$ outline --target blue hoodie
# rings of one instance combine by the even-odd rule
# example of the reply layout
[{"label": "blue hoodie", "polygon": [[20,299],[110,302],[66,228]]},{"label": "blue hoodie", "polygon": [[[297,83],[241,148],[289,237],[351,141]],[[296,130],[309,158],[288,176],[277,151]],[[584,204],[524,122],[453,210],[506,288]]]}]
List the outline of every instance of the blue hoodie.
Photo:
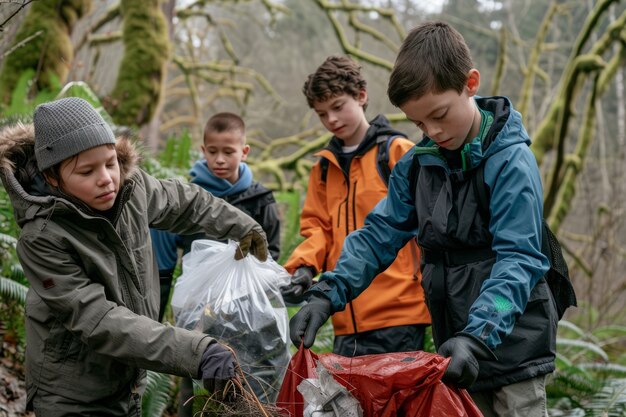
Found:
[{"label": "blue hoodie", "polygon": [[[231,204],[242,210],[252,217],[261,225],[267,236],[270,253],[274,259],[278,259],[279,253],[279,221],[274,199],[270,190],[253,181],[252,171],[245,162],[240,162],[239,179],[233,184],[226,180],[215,176],[209,168],[205,159],[197,160],[190,170],[191,182],[200,186],[214,195],[223,198]],[[187,239],[172,233],[151,228],[150,232],[159,270],[162,276],[166,276],[172,273],[178,261],[177,247],[183,247],[184,252],[189,251],[190,241],[202,237],[194,235],[192,239]]]},{"label": "blue hoodie", "polygon": [[248,166],[243,162],[240,163],[238,180],[233,184],[226,180],[215,176],[209,168],[205,159],[199,159],[190,170],[191,182],[199,185],[217,197],[222,197],[243,192],[251,186],[253,181],[252,173]]}]

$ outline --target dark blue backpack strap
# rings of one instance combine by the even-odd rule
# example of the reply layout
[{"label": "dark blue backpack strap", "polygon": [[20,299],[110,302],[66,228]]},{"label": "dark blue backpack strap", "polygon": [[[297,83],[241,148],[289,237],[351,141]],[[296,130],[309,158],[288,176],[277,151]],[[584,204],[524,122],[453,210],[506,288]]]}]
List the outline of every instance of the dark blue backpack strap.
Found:
[{"label": "dark blue backpack strap", "polygon": [[376,141],[378,147],[377,160],[377,169],[380,176],[383,180],[386,186],[388,186],[389,179],[391,174],[391,170],[389,166],[389,159],[390,161],[389,152],[392,141],[398,137],[402,138],[406,137],[402,135],[396,134],[397,135],[379,136]]},{"label": "dark blue backpack strap", "polygon": [[327,174],[329,165],[329,161],[327,158],[321,157],[320,161],[321,173],[321,181],[325,183],[327,179]]},{"label": "dark blue backpack strap", "polygon": [[477,196],[478,208],[480,214],[483,219],[488,225],[490,218],[490,211],[489,207],[490,197],[488,188],[484,180],[484,163],[480,163],[480,165],[475,169],[473,177],[469,180],[472,181],[475,194]]},{"label": "dark blue backpack strap", "polygon": [[[389,167],[389,152],[390,146],[394,139],[399,137],[404,138],[406,137],[402,135],[389,135],[387,136],[379,136],[376,141],[378,150],[377,157],[377,170],[381,178],[384,182],[387,187],[391,173],[391,169]],[[321,181],[326,183],[329,164],[329,160],[323,157],[320,159],[321,173]]]},{"label": "dark blue backpack strap", "polygon": [[413,153],[411,160],[411,164],[408,175],[409,183],[409,190],[413,198],[414,203],[416,201],[417,191],[417,187],[418,179],[420,171],[420,167],[418,156],[418,154],[413,150],[408,151]]}]

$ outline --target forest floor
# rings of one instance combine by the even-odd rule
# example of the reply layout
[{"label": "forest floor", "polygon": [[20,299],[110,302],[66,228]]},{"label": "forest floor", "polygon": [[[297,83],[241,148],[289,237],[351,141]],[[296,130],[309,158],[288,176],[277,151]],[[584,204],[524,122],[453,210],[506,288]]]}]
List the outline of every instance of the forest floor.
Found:
[{"label": "forest floor", "polygon": [[25,412],[26,404],[26,395],[23,365],[12,358],[15,351],[15,346],[4,341],[0,347],[0,417],[22,417],[26,416],[33,417],[35,413]]}]

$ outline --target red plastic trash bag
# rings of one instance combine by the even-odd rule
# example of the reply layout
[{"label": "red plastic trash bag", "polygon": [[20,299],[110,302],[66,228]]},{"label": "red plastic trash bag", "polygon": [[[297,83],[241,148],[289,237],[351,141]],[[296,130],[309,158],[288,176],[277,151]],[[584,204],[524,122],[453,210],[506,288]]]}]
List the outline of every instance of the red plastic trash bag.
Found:
[{"label": "red plastic trash bag", "polygon": [[304,408],[304,400],[297,388],[304,379],[311,378],[317,378],[316,368],[317,364],[318,356],[309,349],[304,349],[302,343],[297,353],[291,358],[277,398],[277,406],[283,408],[282,412],[284,416],[295,417],[302,417]]},{"label": "red plastic trash bag", "polygon": [[[419,351],[370,355],[351,358],[332,354],[319,355],[318,360],[333,376],[335,380],[345,387],[361,403],[364,417],[394,417],[398,416],[413,417],[482,417],[482,414],[466,391],[445,385],[441,379],[450,359],[431,353]],[[315,360],[316,355],[301,348],[292,359],[279,395],[279,406],[286,409],[285,416],[301,417],[303,410],[302,398],[296,388],[302,380],[307,377],[306,372],[315,372],[315,365],[305,361]],[[292,364],[297,364],[296,374],[292,373]],[[301,374],[305,378],[298,378]],[[284,405],[293,406],[289,408]]]},{"label": "red plastic trash bag", "polygon": [[351,358],[332,354],[320,355],[319,360],[324,367],[329,370],[335,379],[349,390],[353,396],[359,400],[364,412],[364,417],[393,417],[397,416],[416,417],[426,416],[433,417],[482,417],[482,414],[469,395],[467,391],[448,386],[440,380],[450,360],[439,355],[421,351],[409,352],[368,355]]}]

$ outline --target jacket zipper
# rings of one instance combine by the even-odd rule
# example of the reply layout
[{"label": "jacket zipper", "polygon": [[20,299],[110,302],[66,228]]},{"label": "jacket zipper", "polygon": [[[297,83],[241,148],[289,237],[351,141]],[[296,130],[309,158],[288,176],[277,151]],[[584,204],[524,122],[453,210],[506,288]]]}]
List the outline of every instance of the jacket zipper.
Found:
[{"label": "jacket zipper", "polygon": [[126,276],[127,272],[122,264],[120,257],[116,257],[119,270],[122,276],[121,277],[120,282],[122,289],[124,298],[128,305],[127,307],[133,312],[137,314],[141,314],[141,312],[137,311],[134,303],[133,298],[130,293],[128,286],[128,277]]},{"label": "jacket zipper", "polygon": [[[355,181],[352,188],[352,201],[353,223],[353,230],[356,230],[356,196],[357,182]],[[353,325],[354,329],[354,333],[358,333],[358,329],[355,314],[355,310],[354,306],[352,302],[350,302],[350,310],[351,318]],[[348,227],[348,210],[346,210],[346,230]],[[350,233],[347,229],[346,237]]]},{"label": "jacket zipper", "polygon": [[[342,204],[345,204],[345,229],[346,237],[350,232],[349,220],[350,206],[349,202],[350,200],[350,194],[351,190],[349,172],[355,157],[351,161],[347,173],[340,169],[344,175],[345,180],[347,185],[347,190],[345,198]],[[350,313],[352,322],[354,329],[354,333],[358,333],[358,329],[354,312],[354,307],[352,302],[350,300]],[[354,191],[352,195],[353,208],[354,220],[356,226],[356,210],[355,206],[356,194],[356,181],[354,187]],[[338,208],[338,218],[337,227],[340,227],[341,205]]]}]

